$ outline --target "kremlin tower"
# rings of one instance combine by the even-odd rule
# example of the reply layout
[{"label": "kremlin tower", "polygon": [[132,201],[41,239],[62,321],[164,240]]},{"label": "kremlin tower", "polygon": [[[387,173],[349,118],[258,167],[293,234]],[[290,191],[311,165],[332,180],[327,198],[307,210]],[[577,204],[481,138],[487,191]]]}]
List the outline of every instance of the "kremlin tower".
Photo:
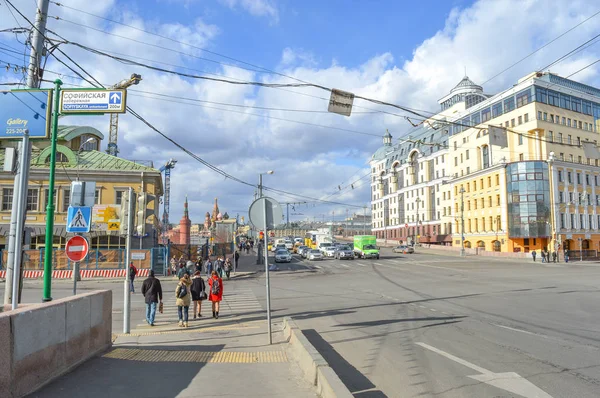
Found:
[{"label": "kremlin tower", "polygon": [[186,198],[184,206],[184,212],[183,216],[180,221],[179,226],[180,226],[179,233],[179,244],[183,244],[188,245],[190,244],[190,235],[191,221],[189,217],[188,208],[188,200],[186,194]]}]

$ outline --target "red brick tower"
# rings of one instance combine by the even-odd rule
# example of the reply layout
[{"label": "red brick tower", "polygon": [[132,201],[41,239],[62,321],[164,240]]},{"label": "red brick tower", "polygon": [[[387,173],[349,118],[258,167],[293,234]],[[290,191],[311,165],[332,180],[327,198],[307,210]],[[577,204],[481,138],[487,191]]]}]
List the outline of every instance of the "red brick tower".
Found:
[{"label": "red brick tower", "polygon": [[191,221],[189,218],[187,194],[184,206],[184,214],[180,222],[179,244],[183,244],[190,245],[190,237]]}]

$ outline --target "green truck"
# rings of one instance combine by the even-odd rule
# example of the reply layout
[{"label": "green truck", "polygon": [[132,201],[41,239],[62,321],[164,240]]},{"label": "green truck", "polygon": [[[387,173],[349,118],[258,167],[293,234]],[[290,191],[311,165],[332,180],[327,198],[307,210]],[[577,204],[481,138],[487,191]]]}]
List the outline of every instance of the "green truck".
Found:
[{"label": "green truck", "polygon": [[376,236],[370,235],[355,235],[354,238],[354,254],[360,258],[374,258],[379,259],[379,248],[376,241]]}]

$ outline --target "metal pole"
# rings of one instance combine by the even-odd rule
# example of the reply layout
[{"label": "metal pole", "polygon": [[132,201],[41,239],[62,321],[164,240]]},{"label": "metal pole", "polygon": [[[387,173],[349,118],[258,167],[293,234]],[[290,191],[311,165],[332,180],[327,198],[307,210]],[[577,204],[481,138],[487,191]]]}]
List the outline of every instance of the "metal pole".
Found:
[{"label": "metal pole", "polygon": [[[13,201],[11,211],[11,220],[9,232],[8,250],[8,254],[6,276],[6,281],[12,281],[13,279],[15,247],[17,240],[16,230],[18,221],[18,207],[15,200],[20,190],[20,176],[22,173],[22,165],[20,164],[15,175],[13,190]],[[4,304],[7,305],[11,303],[12,295],[12,289],[6,288],[4,292]],[[20,142],[17,147],[18,154],[23,152],[23,146]]]},{"label": "metal pole", "polygon": [[55,178],[56,156],[57,135],[60,97],[60,88],[63,82],[59,79],[55,79],[55,83],[53,103],[51,138],[51,147],[49,171],[49,185],[48,190],[49,194],[48,203],[46,210],[46,230],[45,239],[44,262],[44,281],[43,296],[42,300],[45,302],[52,300],[51,294],[52,260],[53,250],[52,252],[53,238],[54,216],[54,192]]},{"label": "metal pole", "polygon": [[[29,164],[30,145],[28,131],[23,135],[22,148],[20,162],[22,165],[22,171],[19,176],[19,194],[17,199],[13,201],[13,207],[17,206],[17,219],[20,221],[16,223],[15,234],[15,240],[13,262],[14,260],[13,269],[12,304],[12,310],[17,309],[18,299],[18,294],[20,275],[20,270],[22,254],[22,244],[24,225],[24,220],[27,198],[27,179],[28,175],[27,171]],[[23,188],[25,188],[25,194],[23,194]],[[8,282],[6,288],[8,289]]]},{"label": "metal pole", "polygon": [[[265,198],[263,205],[264,216],[263,220],[264,222],[264,253],[265,269],[266,281],[266,296],[267,314],[268,332],[268,336],[269,344],[272,344],[271,316],[270,297],[270,280],[269,273],[268,254],[267,245],[268,239],[267,216],[267,202]],[[261,180],[261,187],[262,185],[262,178]]]},{"label": "metal pole", "polygon": [[125,261],[124,305],[124,309],[123,313],[124,317],[123,326],[123,333],[127,334],[130,333],[130,314],[131,310],[130,291],[129,287],[130,283],[129,265],[131,254],[131,238],[133,227],[133,219],[135,208],[135,199],[133,193],[133,189],[130,187],[128,191],[128,197],[129,203],[127,204],[129,207],[127,223],[127,227]]},{"label": "metal pole", "polygon": [[77,289],[77,276],[80,262],[74,262],[73,269],[73,295],[76,295]]},{"label": "metal pole", "polygon": [[[262,174],[259,174],[258,194],[258,198],[262,198]],[[257,243],[257,258],[256,263],[258,266],[261,262],[261,254],[259,248],[260,239]],[[268,239],[266,236],[266,230],[265,232],[265,236],[263,244],[263,249],[265,252],[268,248]]]},{"label": "metal pole", "polygon": [[32,88],[39,88],[40,79],[40,69],[46,24],[50,0],[38,0],[37,6],[35,26],[31,34],[32,34],[30,58],[28,68],[27,87]]},{"label": "metal pole", "polygon": [[461,245],[460,256],[466,256],[466,252],[464,246],[465,239],[464,236],[464,188],[461,187],[460,194],[461,192]]}]

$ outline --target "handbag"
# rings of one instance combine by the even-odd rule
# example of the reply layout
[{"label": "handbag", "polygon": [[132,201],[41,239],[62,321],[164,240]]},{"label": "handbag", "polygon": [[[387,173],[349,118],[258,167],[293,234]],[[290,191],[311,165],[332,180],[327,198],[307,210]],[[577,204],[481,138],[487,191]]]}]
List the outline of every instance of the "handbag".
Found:
[{"label": "handbag", "polygon": [[161,301],[159,304],[159,311],[162,315],[163,311],[163,304]]},{"label": "handbag", "polygon": [[207,299],[208,298],[206,292],[204,291],[203,290],[200,294],[200,300],[202,301]]}]

